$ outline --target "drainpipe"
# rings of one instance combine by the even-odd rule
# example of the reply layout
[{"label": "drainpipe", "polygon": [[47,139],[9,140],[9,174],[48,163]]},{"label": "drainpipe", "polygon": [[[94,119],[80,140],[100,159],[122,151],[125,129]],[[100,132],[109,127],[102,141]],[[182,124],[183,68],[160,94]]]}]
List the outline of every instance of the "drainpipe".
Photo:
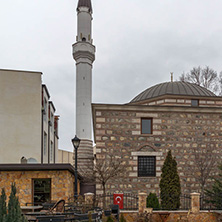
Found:
[{"label": "drainpipe", "polygon": [[55,158],[56,160],[55,155],[56,155],[55,148],[55,130],[54,133],[54,163],[56,163]]},{"label": "drainpipe", "polygon": [[43,137],[43,122],[44,124],[43,120],[44,112],[44,108],[42,108],[41,121],[41,164],[43,164],[43,142],[44,138]]}]

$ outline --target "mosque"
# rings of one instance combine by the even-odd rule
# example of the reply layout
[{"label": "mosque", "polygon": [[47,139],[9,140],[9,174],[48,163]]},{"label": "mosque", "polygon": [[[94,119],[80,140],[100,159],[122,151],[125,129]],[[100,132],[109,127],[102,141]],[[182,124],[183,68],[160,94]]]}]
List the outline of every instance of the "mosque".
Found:
[{"label": "mosque", "polygon": [[[106,183],[106,191],[111,194],[116,193],[136,193],[140,191],[151,192],[159,194],[159,184],[161,176],[161,170],[167,153],[170,149],[177,162],[177,167],[180,178],[182,193],[200,192],[210,184],[211,176],[217,175],[217,167],[222,158],[222,97],[217,96],[207,89],[192,83],[173,81],[161,83],[146,89],[126,104],[92,104],[92,68],[95,57],[95,48],[92,37],[92,7],[91,0],[79,0],[77,7],[77,20],[78,24],[76,41],[73,45],[73,57],[76,63],[76,135],[82,140],[78,149],[78,189],[81,193],[92,192],[98,194],[104,194],[101,184],[96,180],[87,181],[84,173],[100,162],[106,162],[110,154],[121,160],[125,168],[124,175],[110,180]],[[0,157],[0,186],[5,188],[9,195],[11,182],[16,182],[17,187],[20,191],[21,204],[24,205],[29,202],[41,202],[55,200],[63,198],[67,201],[69,196],[73,197],[75,172],[71,152],[67,162],[61,161],[60,155],[58,151],[58,126],[59,116],[55,114],[55,109],[46,86],[42,84],[42,73],[36,72],[0,69],[0,88],[1,92],[0,121],[4,127],[1,128]],[[39,186],[43,191],[39,192]]]},{"label": "mosque", "polygon": [[[177,166],[181,183],[182,193],[188,193],[199,191],[210,183],[210,176],[216,174],[218,162],[221,162],[222,130],[222,97],[219,97],[207,89],[195,84],[185,82],[175,81],[161,83],[146,89],[126,104],[92,104],[92,66],[95,59],[95,46],[93,45],[91,28],[92,18],[92,7],[91,0],[79,0],[77,8],[78,28],[76,42],[73,46],[73,57],[76,62],[76,134],[81,140],[80,147],[78,153],[78,163],[80,169],[86,169],[94,164],[94,157],[98,161],[106,161],[107,156],[111,153],[120,158],[125,166],[126,171],[124,177],[110,180],[107,184],[107,191],[110,193],[119,192],[126,193],[142,191],[159,193],[159,184],[161,176],[161,169],[167,153],[170,149],[177,162]],[[100,184],[96,184],[96,194],[104,193]],[[92,132],[96,146],[95,152],[93,152],[93,145]],[[91,123],[93,119],[93,127]]]}]

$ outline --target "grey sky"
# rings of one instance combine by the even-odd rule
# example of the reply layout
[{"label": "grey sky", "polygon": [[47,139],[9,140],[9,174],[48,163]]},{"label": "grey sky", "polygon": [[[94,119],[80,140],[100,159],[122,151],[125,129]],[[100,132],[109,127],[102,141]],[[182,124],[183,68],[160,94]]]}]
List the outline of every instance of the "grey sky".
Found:
[{"label": "grey sky", "polygon": [[[96,59],[93,70],[93,102],[106,103],[126,103],[143,90],[157,83],[171,80],[169,72],[174,72],[174,79],[178,79],[178,77],[183,71],[187,72],[194,66],[203,66],[207,65],[219,72],[222,71],[221,63],[222,51],[222,1],[217,0],[114,0],[92,0],[93,8],[93,37],[96,48]],[[74,122],[75,80],[75,64],[71,52],[71,45],[75,42],[77,18],[76,13],[77,0],[0,0],[0,68],[39,71],[43,72],[43,81],[47,86],[60,118],[60,139],[59,148],[71,150],[72,146],[70,141],[75,135]]]}]

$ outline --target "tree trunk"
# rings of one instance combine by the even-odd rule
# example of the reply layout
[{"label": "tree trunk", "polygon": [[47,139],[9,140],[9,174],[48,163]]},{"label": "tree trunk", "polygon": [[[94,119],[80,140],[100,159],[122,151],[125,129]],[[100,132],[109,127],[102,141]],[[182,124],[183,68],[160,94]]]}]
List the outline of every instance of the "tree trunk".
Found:
[{"label": "tree trunk", "polygon": [[105,194],[106,196],[105,187],[105,183],[102,184],[103,190],[103,208],[106,209],[106,203],[105,198],[106,198]]}]

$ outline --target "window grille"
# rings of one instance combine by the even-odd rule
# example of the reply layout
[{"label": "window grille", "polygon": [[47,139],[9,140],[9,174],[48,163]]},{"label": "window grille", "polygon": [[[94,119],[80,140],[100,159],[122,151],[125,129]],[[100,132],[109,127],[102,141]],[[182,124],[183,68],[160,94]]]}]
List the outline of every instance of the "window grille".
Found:
[{"label": "window grille", "polygon": [[154,156],[138,156],[138,176],[141,177],[151,177],[156,176],[156,157]]}]

